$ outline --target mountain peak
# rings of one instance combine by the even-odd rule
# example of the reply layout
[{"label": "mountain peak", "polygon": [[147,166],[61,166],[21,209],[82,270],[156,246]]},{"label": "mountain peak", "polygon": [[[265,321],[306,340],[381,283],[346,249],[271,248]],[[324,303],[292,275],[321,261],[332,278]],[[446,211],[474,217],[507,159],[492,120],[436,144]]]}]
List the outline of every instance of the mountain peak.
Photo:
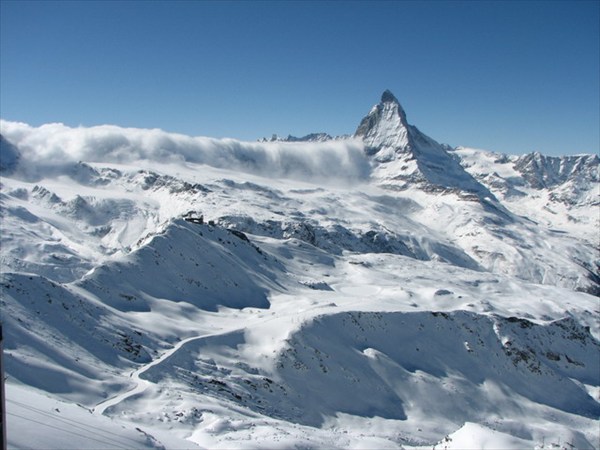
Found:
[{"label": "mountain peak", "polygon": [[376,153],[383,148],[389,148],[394,150],[401,149],[406,150],[410,147],[408,125],[405,112],[399,102],[390,90],[385,90],[382,95],[380,103],[374,106],[366,117],[363,118],[355,133],[355,137],[362,137],[368,149],[368,153]]},{"label": "mountain peak", "polygon": [[381,103],[394,103],[399,104],[398,100],[396,98],[393,93],[389,90],[385,90],[382,95],[381,98]]},{"label": "mountain peak", "polygon": [[369,114],[362,119],[355,133],[355,137],[360,137],[364,144],[366,154],[379,164],[378,172],[383,173],[383,177],[406,183],[425,182],[429,189],[454,189],[474,193],[483,198],[494,198],[489,190],[479,183],[446,151],[444,146],[424,134],[414,126],[408,124],[405,111],[391,91],[385,90],[381,97],[381,101],[370,110]]}]

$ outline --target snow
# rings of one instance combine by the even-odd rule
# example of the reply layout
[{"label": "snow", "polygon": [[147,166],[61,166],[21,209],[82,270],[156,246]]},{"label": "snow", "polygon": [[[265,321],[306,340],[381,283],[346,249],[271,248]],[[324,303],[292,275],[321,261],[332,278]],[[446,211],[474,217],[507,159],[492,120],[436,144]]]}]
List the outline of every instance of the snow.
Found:
[{"label": "snow", "polygon": [[[462,148],[443,157],[457,161],[448,174],[466,173],[452,189],[431,188],[431,180],[399,185],[393,176],[397,165],[407,163],[415,172],[425,166],[401,158],[378,164],[364,156],[364,143],[354,140],[312,143],[243,143],[116,127],[70,128],[56,123],[38,128],[2,121],[2,136],[21,152],[15,167],[2,172],[0,199],[2,206],[2,313],[7,380],[9,448],[530,448],[560,445],[598,449],[600,338],[598,298],[594,296],[597,251],[590,245],[597,236],[596,217],[590,211],[597,182],[587,179],[569,204],[551,199],[564,185],[534,189],[515,167],[515,158]],[[189,210],[205,215],[203,225],[183,220]]]},{"label": "snow", "polygon": [[467,422],[458,430],[450,435],[434,447],[442,449],[460,449],[462,450],[477,449],[481,450],[490,449],[529,448],[529,442],[525,440],[516,438],[510,435],[489,429],[481,425]]},{"label": "snow", "polygon": [[11,385],[7,391],[6,405],[7,409],[7,433],[9,437],[9,448],[22,449],[21,448],[78,450],[142,448],[153,449],[166,448],[198,448],[191,442],[177,439],[166,433],[160,433],[161,442],[143,429],[136,427],[128,427],[105,416],[95,416],[86,408],[50,397],[43,392],[21,385]]},{"label": "snow", "polygon": [[528,218],[542,225],[553,233],[564,233],[587,240],[592,245],[598,245],[597,236],[589,232],[600,228],[600,216],[590,213],[590,208],[597,208],[600,200],[598,161],[597,155],[584,155],[559,158],[550,158],[534,153],[520,157],[503,155],[476,149],[460,147],[453,152],[461,158],[463,167],[477,179],[493,191],[503,202],[505,206],[518,215]]}]

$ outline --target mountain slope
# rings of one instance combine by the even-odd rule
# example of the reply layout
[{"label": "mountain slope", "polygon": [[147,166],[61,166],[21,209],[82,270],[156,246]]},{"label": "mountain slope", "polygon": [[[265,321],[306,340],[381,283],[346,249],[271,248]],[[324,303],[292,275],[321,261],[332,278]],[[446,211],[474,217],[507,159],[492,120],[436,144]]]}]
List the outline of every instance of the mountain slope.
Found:
[{"label": "mountain slope", "polygon": [[467,171],[490,189],[502,202],[506,207],[518,215],[530,218],[546,228],[573,235],[588,241],[590,245],[598,249],[599,244],[597,231],[600,227],[600,215],[592,213],[600,207],[599,168],[599,159],[597,155],[588,155],[557,157],[549,157],[536,153],[519,156],[513,156],[498,154],[481,150],[459,147],[453,151]]},{"label": "mountain slope", "polygon": [[408,124],[404,110],[393,94],[387,89],[382,95],[380,103],[374,106],[366,117],[361,120],[354,137],[361,138],[365,146],[365,150],[377,163],[374,175],[387,185],[403,188],[410,184],[418,184],[427,189],[440,190],[457,190],[475,194],[481,197],[493,198],[492,194],[467,173],[461,166],[447,151],[447,146],[443,146],[421,132],[414,126]]},{"label": "mountain slope", "polygon": [[[326,448],[532,447],[563,441],[580,448],[597,448],[600,336],[598,298],[590,294],[599,292],[597,236],[598,159],[592,156],[552,159],[539,155],[514,157],[466,148],[448,149],[406,123],[406,115],[392,93],[386,92],[352,139],[320,142],[240,143],[174,135],[160,131],[103,127],[71,129],[57,124],[36,128],[2,121],[3,148],[17,156],[0,180],[2,301],[9,403],[9,444],[15,447],[64,448],[64,435],[51,428],[31,427],[42,415],[53,423],[87,423],[109,449],[126,441],[137,448],[321,447]],[[70,448],[94,448],[83,432],[69,443]],[[21,405],[26,397],[38,405]]]},{"label": "mountain slope", "polygon": [[16,167],[20,158],[20,153],[17,147],[12,144],[8,141],[0,133],[0,173],[7,174],[13,171]]}]

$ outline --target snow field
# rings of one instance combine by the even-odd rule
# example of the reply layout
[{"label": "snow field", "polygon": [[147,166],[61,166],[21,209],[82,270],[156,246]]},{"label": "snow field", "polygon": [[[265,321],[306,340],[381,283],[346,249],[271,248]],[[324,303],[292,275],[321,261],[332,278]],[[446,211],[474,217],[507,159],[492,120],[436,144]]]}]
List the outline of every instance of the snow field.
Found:
[{"label": "snow field", "polygon": [[[9,441],[11,448],[263,448],[532,448],[556,444],[598,449],[599,326],[597,297],[577,290],[593,290],[596,259],[587,192],[536,190],[516,179],[522,175],[503,160],[466,149],[456,151],[464,165],[477,158],[459,184],[481,181],[499,201],[450,190],[427,190],[420,184],[401,186],[393,170],[416,171],[415,161],[391,160],[387,166],[370,166],[358,143],[254,145],[170,135],[156,130],[127,130],[114,127],[77,130],[58,125],[37,128],[2,122],[2,131],[23,150],[24,169],[2,177],[2,302],[9,401]],[[192,225],[180,217],[192,209],[215,224]],[[578,198],[570,204],[551,200],[559,194]],[[441,176],[433,164],[428,176]],[[528,193],[524,199],[510,189]]]}]

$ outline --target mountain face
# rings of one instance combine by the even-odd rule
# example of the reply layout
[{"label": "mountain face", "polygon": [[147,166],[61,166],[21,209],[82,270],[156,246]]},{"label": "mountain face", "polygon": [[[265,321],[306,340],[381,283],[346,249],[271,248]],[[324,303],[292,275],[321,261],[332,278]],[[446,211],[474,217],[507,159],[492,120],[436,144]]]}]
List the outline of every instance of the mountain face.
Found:
[{"label": "mountain face", "polygon": [[549,157],[537,152],[521,156],[515,161],[514,168],[521,173],[526,182],[532,187],[538,189],[551,188],[568,183],[583,185],[582,187],[588,187],[599,181],[598,170],[599,159],[598,155],[590,155],[559,157]]},{"label": "mountain face", "polygon": [[418,147],[417,141],[428,142],[433,146],[440,145],[423,134],[416,127],[412,127],[407,123],[406,114],[396,97],[387,89],[382,95],[380,103],[374,106],[366,117],[362,119],[355,133],[355,137],[361,137],[365,145],[365,151],[370,155],[377,155],[377,160],[381,162],[388,162],[404,154],[413,156]]},{"label": "mountain face", "polygon": [[475,194],[480,197],[494,198],[492,194],[482,185],[472,178],[448,152],[448,146],[441,145],[421,132],[414,126],[408,124],[405,111],[392,93],[387,89],[382,95],[380,103],[374,106],[359,124],[354,136],[364,142],[366,152],[377,164],[374,175],[390,186],[404,188],[408,185],[417,183],[426,188],[436,190],[456,190]]},{"label": "mountain face", "polygon": [[589,155],[550,157],[535,153],[518,156],[503,155],[486,151],[459,147],[451,151],[460,161],[465,170],[494,193],[503,205],[519,216],[529,218],[549,229],[555,230],[568,229],[570,234],[586,240],[592,248],[599,248],[597,233],[591,231],[600,229],[600,218],[598,214],[589,214],[600,207],[600,198],[598,194],[598,173],[599,161],[597,155]]},{"label": "mountain face", "polygon": [[415,148],[415,135],[420,136],[420,132],[415,129],[411,131],[406,119],[406,114],[396,98],[390,91],[386,90],[382,95],[380,103],[374,106],[367,116],[363,118],[354,135],[363,139],[367,154],[372,155],[379,154],[378,162],[387,162],[402,154],[411,154]]},{"label": "mountain face", "polygon": [[484,151],[471,155],[473,150],[459,147],[450,151],[461,160],[461,164],[481,182],[487,185],[494,184],[506,192],[511,191],[511,195],[521,196],[528,195],[518,189],[531,189],[537,191],[549,190],[558,192],[561,188],[572,191],[572,196],[563,198],[564,202],[574,204],[582,200],[581,196],[576,194],[592,189],[599,181],[599,175],[598,171],[599,159],[597,155],[582,155],[555,157],[546,156],[536,152],[519,156],[500,155]]},{"label": "mountain face", "polygon": [[0,204],[0,281],[7,389],[9,447],[22,448],[373,448],[533,448],[564,443],[571,448],[600,448],[598,441],[600,339],[599,195],[598,156],[587,155],[552,158],[536,153],[519,157],[439,144],[409,124],[397,99],[388,90],[360,124],[353,139],[333,139],[320,134],[274,142],[246,143],[115,127],[69,128],[55,123],[38,128],[2,121]]},{"label": "mountain face", "polygon": [[18,163],[20,157],[20,153],[17,147],[16,147],[8,141],[0,133],[0,173],[5,173],[7,174],[13,171],[16,167]]}]

